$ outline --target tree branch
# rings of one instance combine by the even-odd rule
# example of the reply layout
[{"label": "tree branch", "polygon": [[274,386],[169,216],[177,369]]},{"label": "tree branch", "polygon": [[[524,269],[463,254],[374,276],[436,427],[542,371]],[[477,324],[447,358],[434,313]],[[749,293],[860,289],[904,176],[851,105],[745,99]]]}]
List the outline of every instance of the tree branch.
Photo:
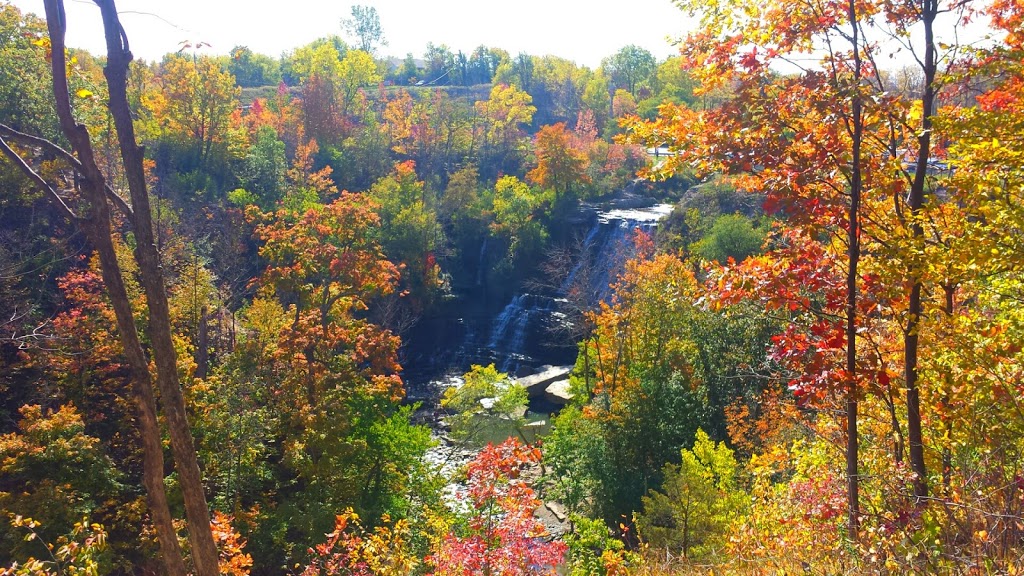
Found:
[{"label": "tree branch", "polygon": [[68,218],[73,222],[82,220],[64,201],[50,185],[16,152],[12,149],[2,137],[0,137],[0,149],[22,172],[26,176],[50,196],[60,210]]},{"label": "tree branch", "polygon": [[[84,175],[84,169],[80,161],[70,152],[62,148],[49,140],[18,131],[0,122],[0,134],[5,134],[10,137],[47,150],[61,157],[66,161],[80,174]],[[130,205],[108,185],[105,182],[104,186],[106,194],[118,210],[131,221],[134,215]]]}]

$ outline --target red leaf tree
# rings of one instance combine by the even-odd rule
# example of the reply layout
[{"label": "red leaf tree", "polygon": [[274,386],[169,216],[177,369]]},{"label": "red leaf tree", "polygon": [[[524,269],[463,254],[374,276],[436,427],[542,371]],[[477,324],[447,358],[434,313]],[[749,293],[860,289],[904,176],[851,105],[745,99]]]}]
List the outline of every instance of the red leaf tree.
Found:
[{"label": "red leaf tree", "polygon": [[540,461],[540,450],[521,443],[513,437],[498,446],[488,445],[468,466],[468,497],[473,510],[465,535],[448,534],[440,548],[429,560],[437,567],[432,576],[517,576],[555,574],[557,565],[561,563],[566,550],[565,543],[544,541],[547,536],[546,527],[532,515],[534,510],[540,503],[533,490],[520,476],[524,466]]}]

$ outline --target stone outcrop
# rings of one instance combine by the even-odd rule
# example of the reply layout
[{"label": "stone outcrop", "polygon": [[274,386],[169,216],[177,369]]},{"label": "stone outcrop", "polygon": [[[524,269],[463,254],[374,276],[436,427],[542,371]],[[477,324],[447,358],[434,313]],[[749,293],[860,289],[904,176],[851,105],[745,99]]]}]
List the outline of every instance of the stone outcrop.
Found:
[{"label": "stone outcrop", "polygon": [[519,378],[515,381],[525,388],[529,397],[534,398],[544,395],[548,387],[552,384],[562,380],[567,380],[568,376],[572,369],[572,366],[542,366],[539,373]]}]

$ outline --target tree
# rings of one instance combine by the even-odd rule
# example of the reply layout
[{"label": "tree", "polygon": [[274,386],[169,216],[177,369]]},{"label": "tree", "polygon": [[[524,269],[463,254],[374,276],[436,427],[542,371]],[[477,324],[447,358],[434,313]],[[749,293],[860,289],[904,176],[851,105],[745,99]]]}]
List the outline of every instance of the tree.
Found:
[{"label": "tree", "polygon": [[395,152],[416,162],[416,166],[422,174],[430,175],[443,184],[458,160],[469,153],[472,143],[470,120],[467,107],[451,97],[445,90],[436,89],[415,101],[407,91],[401,89],[394,99],[388,100],[382,116]]},{"label": "tree", "polygon": [[628,45],[602,61],[602,66],[609,75],[616,86],[629,92],[635,99],[638,95],[638,89],[649,82],[656,69],[656,60],[650,52],[636,45]]},{"label": "tree", "polygon": [[257,130],[254,141],[244,158],[240,176],[248,198],[252,202],[240,201],[240,204],[255,203],[265,210],[270,210],[282,198],[286,167],[285,154],[285,144],[277,138],[275,130],[269,126],[264,125]]},{"label": "tree", "polygon": [[426,66],[424,73],[424,79],[428,85],[447,85],[456,79],[455,62],[455,57],[450,48],[446,44],[437,45],[428,42],[424,55]]},{"label": "tree", "polygon": [[387,46],[387,41],[385,40],[378,13],[374,6],[353,5],[351,9],[351,18],[343,18],[340,24],[348,35],[356,40],[356,47],[369,54],[374,54],[378,46]]},{"label": "tree", "polygon": [[154,115],[158,122],[172,135],[194,145],[197,162],[200,167],[205,165],[213,145],[224,141],[230,115],[235,108],[239,92],[234,77],[228,72],[223,71],[219,63],[209,57],[190,58],[180,55],[172,55],[163,65],[160,77],[161,97],[155,107]]},{"label": "tree", "polygon": [[693,90],[697,87],[693,78],[684,68],[682,59],[679,55],[667,59],[657,66],[655,77],[652,88],[654,93],[651,99],[652,103],[660,104],[667,101],[677,104],[684,104],[693,107],[697,100]]},{"label": "tree", "polygon": [[737,214],[725,214],[716,218],[707,236],[702,239],[693,247],[693,251],[706,260],[724,262],[730,259],[741,261],[761,250],[765,237],[764,229],[755,229],[752,221],[744,216]]},{"label": "tree", "polygon": [[517,87],[499,83],[492,88],[488,100],[476,102],[474,106],[480,117],[480,123],[474,136],[482,141],[479,148],[484,160],[480,164],[498,172],[504,171],[515,172],[520,159],[521,145],[524,136],[523,126],[531,123],[536,109],[532,104],[532,96]]},{"label": "tree", "polygon": [[341,60],[348,51],[348,47],[338,38],[336,43],[329,39],[321,38],[307,45],[298,48],[288,56],[289,72],[298,83],[304,83],[314,77],[319,77],[323,79],[332,80],[340,74]]},{"label": "tree", "polygon": [[528,178],[540,186],[554,190],[556,197],[570,197],[576,186],[587,183],[589,179],[586,172],[587,159],[583,152],[573,145],[570,133],[563,122],[558,124],[542,127],[535,137],[535,154],[537,158],[537,166],[527,174]]},{"label": "tree", "polygon": [[434,203],[425,190],[423,182],[418,180],[413,161],[395,164],[393,173],[375,182],[367,194],[378,206],[377,211],[381,219],[381,244],[390,260],[404,267],[403,281],[413,298],[422,303],[431,300],[433,294],[440,286],[440,268],[437,264],[434,254],[442,242],[442,232],[438,222]]},{"label": "tree", "polygon": [[666,549],[679,548],[685,558],[698,558],[721,549],[733,521],[742,514],[746,498],[737,485],[738,465],[731,450],[722,442],[715,444],[703,430],[698,429],[693,449],[683,449],[679,466],[668,464],[664,472],[665,479],[660,491],[652,490],[643,499],[643,513],[636,518],[641,538],[653,546]]},{"label": "tree", "polygon": [[401,576],[411,573],[418,564],[418,560],[410,549],[411,529],[408,521],[400,519],[391,524],[389,516],[383,519],[384,525],[377,525],[371,531],[362,526],[358,515],[350,509],[336,516],[334,530],[327,535],[327,541],[311,549],[312,559],[302,572],[301,576]]},{"label": "tree", "polygon": [[441,401],[442,406],[455,412],[449,419],[455,436],[467,442],[478,441],[481,430],[493,425],[493,419],[499,419],[511,423],[516,432],[522,437],[523,416],[526,412],[527,398],[526,390],[503,373],[497,372],[493,363],[487,366],[472,365],[470,371],[463,375],[463,382],[460,386],[447,388]]},{"label": "tree", "polygon": [[74,221],[81,222],[88,238],[98,252],[103,276],[117,320],[119,335],[131,366],[140,436],[144,446],[144,476],[150,509],[160,542],[166,569],[173,576],[184,576],[185,568],[172,524],[164,488],[161,437],[157,423],[149,360],[142,348],[138,325],[133,315],[111,237],[110,200],[131,221],[138,245],[134,255],[139,267],[149,315],[148,334],[156,366],[155,379],[160,390],[189,525],[189,535],[196,572],[204,576],[211,576],[218,573],[218,556],[211,532],[209,514],[178,375],[165,287],[154,236],[141,149],[136,143],[126,89],[128,66],[131,58],[113,1],[99,1],[108,48],[106,73],[109,90],[109,108],[117,130],[121,156],[132,200],[131,207],[110,190],[97,164],[87,129],[74,119],[68,86],[64,39],[65,27],[63,4],[60,0],[48,0],[45,4],[49,36],[52,49],[51,69],[56,108],[62,131],[71,144],[73,155],[62,151],[51,143],[37,139],[25,138],[50,153],[56,153],[83,176],[81,191],[89,203],[89,219],[78,218],[51,185],[4,142],[2,151]]},{"label": "tree", "polygon": [[692,272],[685,263],[671,255],[651,256],[652,247],[646,237],[637,238],[638,256],[627,263],[616,284],[611,302],[601,303],[599,309],[588,314],[594,332],[583,344],[577,359],[576,378],[579,396],[590,400],[585,409],[585,417],[594,419],[600,426],[610,461],[618,473],[599,479],[603,484],[597,494],[603,499],[594,503],[602,517],[609,523],[639,506],[641,496],[652,486],[659,485],[661,469],[694,435],[698,427],[708,428],[710,412],[707,400],[708,388],[699,367],[700,350],[696,334],[700,316],[694,302],[698,297],[698,287]]},{"label": "tree", "polygon": [[491,83],[498,66],[502,61],[502,54],[497,49],[490,49],[482,45],[474,49],[469,57],[468,64],[468,79],[470,85]]},{"label": "tree", "polygon": [[[845,396],[849,531],[850,539],[857,538],[859,525],[858,402],[866,386],[858,372],[859,303],[862,230],[862,204],[868,193],[877,194],[888,184],[873,164],[893,161],[883,154],[866,160],[864,146],[873,130],[885,130],[877,116],[865,111],[864,86],[872,69],[867,63],[874,57],[870,43],[863,37],[863,22],[874,15],[875,7],[825,2],[813,10],[796,10],[786,4],[762,5],[751,2],[734,4],[722,12],[694,3],[684,6],[692,14],[702,14],[703,30],[689,36],[682,54],[706,90],[730,82],[736,96],[716,110],[693,114],[681,106],[668,106],[661,118],[678,110],[682,115],[670,121],[676,134],[687,134],[672,144],[684,147],[686,160],[673,159],[668,163],[676,166],[693,160],[696,166],[745,175],[740,180],[748,190],[769,190],[769,204],[812,230],[829,230],[843,243],[834,248],[845,252],[845,304],[842,310],[845,355],[842,371],[835,372]],[[777,80],[768,65],[782,54],[809,49],[825,45],[823,73],[809,73]],[[713,163],[689,154],[720,137],[721,152]],[[831,129],[819,119],[822,114],[838,115],[842,122]],[[667,132],[646,129],[649,145],[656,145]],[[696,123],[715,133],[710,139],[699,136]],[[829,171],[821,170],[821,154],[835,163]],[[763,130],[755,139],[747,138],[751,125]],[[752,50],[746,40],[760,39]],[[782,191],[779,204],[772,197]],[[826,101],[830,107],[827,114],[822,106]],[[794,165],[795,157],[807,159]],[[806,149],[801,142],[814,142]],[[698,139],[704,143],[691,148]]]},{"label": "tree", "polygon": [[48,47],[44,41],[46,32],[45,23],[30,14],[22,14],[14,5],[7,3],[0,7],[0,102],[4,102],[0,110],[0,116],[4,123],[17,130],[40,135],[52,140],[58,135],[57,121],[47,100],[50,80],[44,58]]},{"label": "tree", "polygon": [[603,505],[611,499],[609,494],[614,478],[619,472],[615,468],[601,422],[594,418],[586,417],[579,407],[572,405],[563,408],[554,420],[552,433],[545,438],[544,463],[552,482],[551,495],[566,507],[567,514],[585,517],[601,517]]},{"label": "tree", "polygon": [[540,451],[510,438],[498,446],[488,445],[468,466],[468,496],[471,509],[466,531],[462,534],[450,533],[428,559],[435,567],[432,576],[453,576],[467,574],[480,574],[486,576],[521,576],[555,574],[565,554],[565,545],[558,541],[545,541],[546,529],[533,515],[534,509],[540,504],[533,491],[521,477],[524,466],[540,461]]},{"label": "tree", "polygon": [[547,238],[547,232],[535,216],[535,212],[539,209],[543,200],[541,196],[514,176],[504,176],[495,183],[493,207],[494,211],[494,221],[491,226],[492,232],[505,237],[509,240],[508,259],[514,261],[525,256],[539,252]]},{"label": "tree", "polygon": [[97,523],[90,523],[87,518],[75,524],[69,533],[54,541],[44,541],[40,536],[40,523],[34,519],[16,515],[11,522],[11,526],[24,534],[23,540],[36,543],[47,550],[47,554],[42,561],[31,556],[22,564],[15,562],[4,569],[4,573],[14,576],[57,576],[68,573],[77,574],[97,574],[103,566],[104,554],[106,548],[107,534],[103,526]]},{"label": "tree", "polygon": [[419,68],[417,65],[412,53],[411,52],[406,54],[406,56],[403,60],[400,70],[397,77],[404,83],[409,84],[419,73]]},{"label": "tree", "polygon": [[253,53],[247,46],[236,46],[229,54],[228,72],[233,75],[240,87],[256,87],[272,85],[277,85],[281,80],[280,68],[278,62],[266,55]]},{"label": "tree", "polygon": [[[374,204],[364,196],[345,192],[327,205],[314,204],[298,212],[282,206],[275,214],[259,214],[250,207],[250,217],[259,220],[255,233],[264,243],[259,252],[269,265],[260,280],[266,295],[276,297],[283,314],[280,333],[269,335],[277,341],[272,362],[279,377],[270,383],[272,404],[280,420],[277,431],[283,466],[302,481],[304,489],[287,491],[289,506],[282,510],[283,520],[307,538],[330,528],[336,510],[352,507],[374,518],[383,513],[401,515],[408,509],[407,486],[429,441],[429,430],[409,423],[411,408],[397,405],[404,393],[397,356],[400,339],[387,329],[367,319],[375,300],[396,291],[399,269],[387,260],[377,240],[379,223]],[[283,535],[274,534],[276,544],[284,546]]]},{"label": "tree", "polygon": [[4,543],[4,552],[11,558],[23,557],[44,542],[52,542],[72,529],[85,516],[90,515],[99,502],[114,495],[118,477],[109,458],[104,454],[98,439],[85,433],[85,424],[80,414],[73,405],[64,405],[53,411],[45,411],[38,405],[25,405],[20,410],[21,419],[18,423],[18,432],[0,435],[0,506],[12,517],[29,517],[41,523],[36,539],[26,540],[16,535],[6,526],[0,527],[0,538]]}]

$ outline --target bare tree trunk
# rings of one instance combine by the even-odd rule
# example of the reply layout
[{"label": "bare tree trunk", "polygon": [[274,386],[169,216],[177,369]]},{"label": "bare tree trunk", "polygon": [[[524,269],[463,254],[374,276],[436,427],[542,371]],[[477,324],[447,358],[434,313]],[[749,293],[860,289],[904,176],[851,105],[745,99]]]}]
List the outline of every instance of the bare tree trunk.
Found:
[{"label": "bare tree trunk", "polygon": [[852,156],[850,202],[848,210],[848,266],[846,282],[846,375],[847,379],[846,402],[847,437],[846,452],[847,497],[848,513],[848,535],[851,540],[859,539],[859,484],[858,461],[859,457],[858,418],[858,393],[856,333],[858,285],[857,285],[860,244],[859,215],[862,187],[861,149],[863,137],[863,114],[861,98],[859,94],[862,68],[859,40],[859,26],[856,3],[850,0],[848,4],[848,17],[851,25],[854,63],[854,70],[852,102]]},{"label": "bare tree trunk", "polygon": [[210,516],[177,371],[176,355],[173,344],[169,310],[159,255],[154,238],[150,206],[143,165],[144,151],[137,143],[127,96],[127,75],[132,56],[113,0],[94,0],[101,10],[107,47],[107,63],[104,70],[109,90],[109,109],[114,119],[134,212],[133,227],[138,243],[133,255],[138,264],[149,312],[149,334],[157,370],[156,376],[184,501],[194,564],[198,576],[216,576],[218,572],[218,553],[211,531]]},{"label": "bare tree trunk", "polygon": [[161,436],[157,420],[149,364],[142,347],[112,240],[111,219],[105,191],[105,180],[97,165],[88,134],[84,126],[76,123],[72,115],[66,73],[64,8],[61,0],[47,0],[44,4],[52,50],[52,77],[55,105],[61,127],[81,165],[83,195],[90,204],[89,215],[81,224],[99,256],[102,277],[114,310],[121,342],[132,372],[132,389],[136,407],[137,424],[143,449],[143,478],[151,517],[156,530],[165,569],[170,576],[183,576],[187,573],[167,502],[163,472],[164,465]]},{"label": "bare tree trunk", "polygon": [[[948,380],[946,384],[947,388],[942,399],[943,406],[946,413],[944,417],[944,431],[945,441],[942,450],[942,482],[944,489],[948,492],[951,483],[952,467],[952,455],[950,445],[952,438],[952,418],[949,413],[950,393],[953,384]],[[949,284],[943,287],[945,299],[944,304],[944,311],[947,319],[951,319],[954,311],[955,297],[955,285]],[[952,380],[951,376],[947,374],[946,379]]]},{"label": "bare tree trunk", "polygon": [[[923,312],[922,297],[922,281],[920,272],[912,269],[908,272],[912,283],[909,297],[907,322],[904,343],[904,368],[907,406],[909,453],[911,468],[915,473],[914,490],[916,497],[922,498],[928,495],[927,471],[924,457],[923,440],[918,382],[918,363],[920,318]],[[933,24],[938,11],[938,0],[921,0],[921,15],[925,36],[925,52],[923,65],[924,83],[922,98],[922,124],[918,141],[918,153],[914,177],[909,196],[910,220],[912,237],[917,242],[924,242],[924,230],[920,220],[920,214],[924,201],[928,164],[930,157],[930,140],[935,97],[936,53]]]},{"label": "bare tree trunk", "polygon": [[198,326],[196,360],[197,366],[195,372],[195,378],[206,378],[208,373],[209,359],[209,342],[208,319],[208,310],[206,306],[202,306]]}]

